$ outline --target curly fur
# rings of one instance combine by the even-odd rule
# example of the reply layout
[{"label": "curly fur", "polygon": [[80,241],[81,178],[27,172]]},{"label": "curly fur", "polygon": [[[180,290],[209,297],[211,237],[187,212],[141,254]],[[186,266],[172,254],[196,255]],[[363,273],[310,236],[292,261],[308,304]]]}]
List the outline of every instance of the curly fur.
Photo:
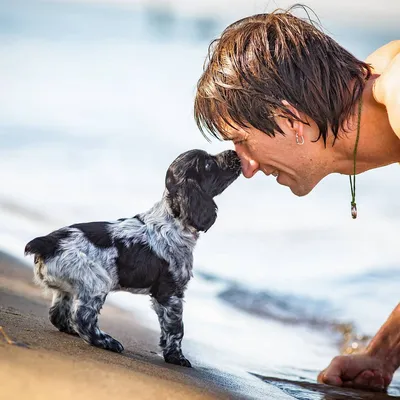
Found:
[{"label": "curly fur", "polygon": [[26,245],[25,254],[34,254],[34,275],[36,283],[53,291],[53,299],[49,312],[50,322],[62,332],[79,335],[86,343],[105,349],[117,352],[123,352],[122,344],[98,328],[98,315],[110,291],[127,290],[133,293],[149,294],[158,317],[161,330],[160,344],[166,362],[187,366],[192,366],[182,353],[181,344],[184,332],[182,319],[184,291],[192,275],[194,247],[201,231],[206,231],[214,224],[218,210],[213,198],[223,192],[240,174],[240,160],[234,151],[226,151],[213,156],[201,150],[191,150],[180,155],[169,167],[166,176],[166,186],[162,199],[147,211],[130,218],[125,218],[110,222],[95,222],[75,224],[34,239]]}]

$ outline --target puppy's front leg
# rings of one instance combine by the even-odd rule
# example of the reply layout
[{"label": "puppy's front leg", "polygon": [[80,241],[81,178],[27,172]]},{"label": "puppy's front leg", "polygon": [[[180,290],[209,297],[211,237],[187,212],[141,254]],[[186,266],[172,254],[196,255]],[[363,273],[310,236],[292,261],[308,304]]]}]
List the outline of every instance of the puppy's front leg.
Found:
[{"label": "puppy's front leg", "polygon": [[183,305],[182,297],[172,296],[167,298],[163,297],[153,297],[153,305],[158,317],[161,329],[160,345],[163,350],[163,355],[166,362],[187,367],[191,367],[191,363],[183,356],[181,349],[181,344],[184,333],[184,328],[182,319]]}]

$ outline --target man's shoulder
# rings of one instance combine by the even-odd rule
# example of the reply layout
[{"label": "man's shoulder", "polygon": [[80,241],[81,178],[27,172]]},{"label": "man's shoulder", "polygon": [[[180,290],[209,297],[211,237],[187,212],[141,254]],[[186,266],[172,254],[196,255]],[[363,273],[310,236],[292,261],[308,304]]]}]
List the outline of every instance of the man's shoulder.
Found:
[{"label": "man's shoulder", "polygon": [[390,42],[379,48],[369,55],[365,61],[370,64],[373,68],[373,72],[377,74],[382,74],[391,63],[396,56],[400,53],[400,40],[394,40]]},{"label": "man's shoulder", "polygon": [[388,108],[389,103],[396,103],[398,106],[400,99],[400,52],[394,56],[380,75],[376,80],[373,90],[373,94],[376,101],[384,105]]},{"label": "man's shoulder", "polygon": [[[374,67],[374,71],[373,72],[379,75],[375,80],[373,87],[373,96],[375,100],[386,108],[390,124],[395,134],[400,138],[400,116],[398,111],[400,107],[400,41],[389,43],[385,49],[378,49],[377,52],[373,53],[375,63]],[[375,65],[378,65],[378,71],[375,67]]]}]

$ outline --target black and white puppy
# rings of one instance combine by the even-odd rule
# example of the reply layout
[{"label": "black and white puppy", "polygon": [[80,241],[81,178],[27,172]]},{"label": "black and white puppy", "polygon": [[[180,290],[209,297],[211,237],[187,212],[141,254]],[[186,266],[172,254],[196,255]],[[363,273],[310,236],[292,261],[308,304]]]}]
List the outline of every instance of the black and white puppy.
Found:
[{"label": "black and white puppy", "polygon": [[34,274],[36,283],[53,291],[52,305],[49,311],[50,322],[61,331],[78,335],[89,344],[116,352],[123,352],[123,346],[116,340],[98,328],[98,315],[110,291],[127,290],[133,293],[149,294],[158,317],[161,329],[160,345],[166,362],[191,367],[190,362],[182,355],[181,344],[184,332],[182,317],[184,292],[192,274],[194,247],[201,231],[206,232],[215,222],[217,215],[217,206],[212,198],[222,193],[240,174],[241,166],[237,155],[232,149],[213,156],[201,150],[190,150],[178,156],[169,167],[166,176],[166,187],[162,199],[149,210],[134,217],[121,219],[113,222],[99,222],[81,223],[62,228],[42,237],[35,238],[26,245],[25,254],[34,254]]}]

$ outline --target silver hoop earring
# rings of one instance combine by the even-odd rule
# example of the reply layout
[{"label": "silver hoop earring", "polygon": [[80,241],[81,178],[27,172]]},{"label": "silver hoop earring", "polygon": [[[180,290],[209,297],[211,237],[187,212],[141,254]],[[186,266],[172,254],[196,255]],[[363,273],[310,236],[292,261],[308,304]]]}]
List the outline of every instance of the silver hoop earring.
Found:
[{"label": "silver hoop earring", "polygon": [[304,143],[304,137],[302,136],[300,137],[296,132],[296,143],[299,145],[303,145]]}]

